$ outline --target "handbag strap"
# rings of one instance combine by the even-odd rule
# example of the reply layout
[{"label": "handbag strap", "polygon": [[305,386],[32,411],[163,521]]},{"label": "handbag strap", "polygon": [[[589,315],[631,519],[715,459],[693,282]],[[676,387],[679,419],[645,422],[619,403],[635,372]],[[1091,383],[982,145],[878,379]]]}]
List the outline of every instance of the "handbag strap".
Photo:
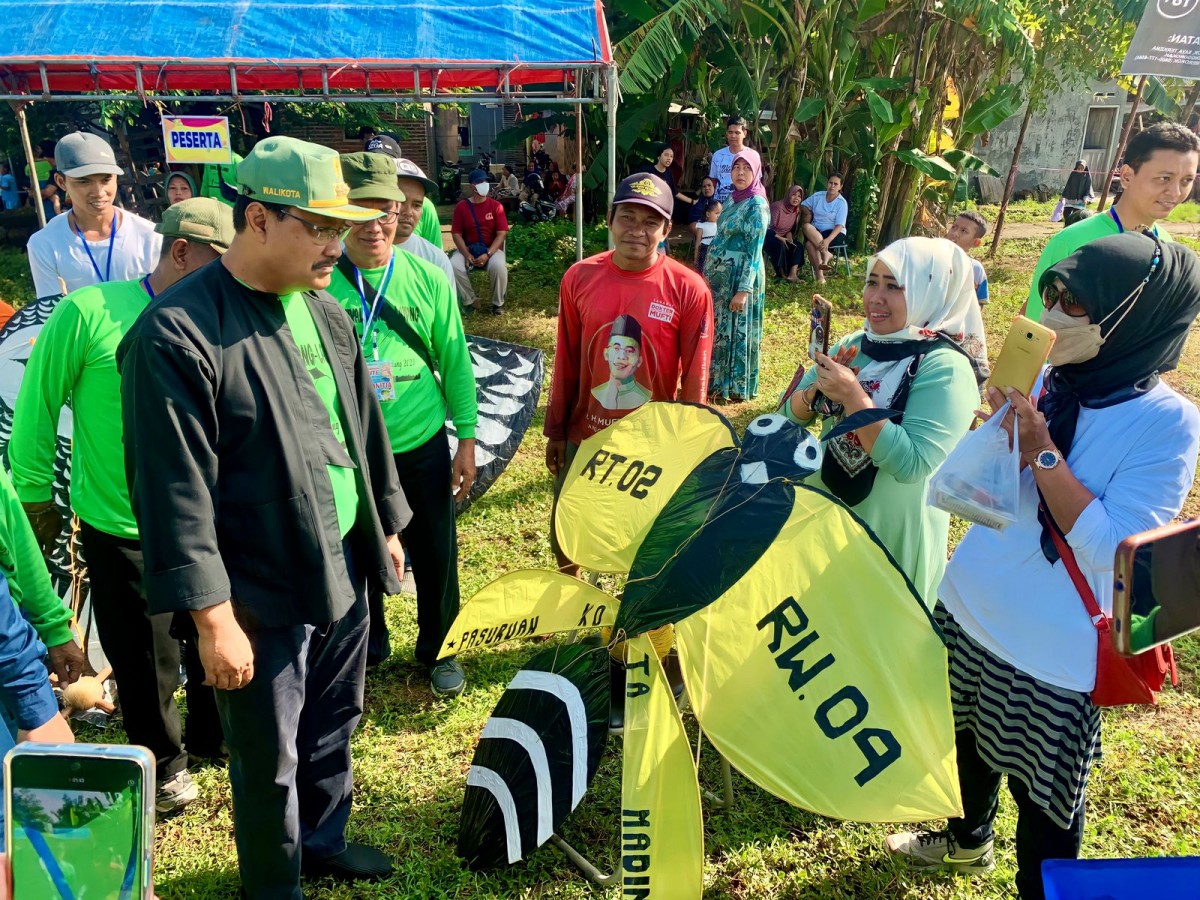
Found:
[{"label": "handbag strap", "polygon": [[1097,631],[1104,633],[1109,630],[1109,622],[1097,602],[1094,594],[1079,566],[1073,551],[1062,534],[1057,524],[1043,503],[1041,507],[1050,526],[1051,537],[1057,551]]},{"label": "handbag strap", "polygon": [[484,243],[482,231],[475,209],[475,204],[468,198],[467,204],[476,228],[477,243]]}]

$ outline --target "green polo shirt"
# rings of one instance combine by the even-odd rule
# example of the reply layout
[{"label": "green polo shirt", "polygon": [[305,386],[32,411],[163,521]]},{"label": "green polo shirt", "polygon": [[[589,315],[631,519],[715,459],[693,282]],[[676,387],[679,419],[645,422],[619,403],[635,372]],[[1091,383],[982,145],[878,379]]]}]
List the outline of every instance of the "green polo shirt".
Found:
[{"label": "green polo shirt", "polygon": [[47,647],[57,646],[73,639],[70,628],[71,612],[54,591],[46,565],[31,529],[28,519],[7,475],[0,466],[0,569],[8,580],[11,597]]},{"label": "green polo shirt", "polygon": [[[341,406],[333,373],[310,311],[302,295],[294,293],[281,297],[287,323],[293,339],[299,350],[319,395],[327,408],[333,433],[342,446],[346,445]],[[344,539],[356,521],[359,501],[355,468],[327,465],[332,486],[340,533]]]},{"label": "green polo shirt", "polygon": [[435,204],[427,197],[423,201],[422,213],[414,230],[415,234],[426,239],[439,249],[443,249],[442,233],[440,219]]},{"label": "green polo shirt", "polygon": [[[1035,321],[1039,321],[1044,311],[1039,285],[1042,274],[1056,263],[1069,256],[1084,245],[1104,237],[1121,233],[1122,229],[1107,210],[1082,220],[1062,230],[1049,241],[1039,257],[1033,276],[1028,298],[1025,315]],[[1169,243],[1172,239],[1160,222],[1155,227],[1155,233],[1161,241]]]},{"label": "green polo shirt", "polygon": [[69,403],[73,413],[70,498],[72,508],[82,521],[104,533],[135,540],[139,538],[126,480],[122,426],[120,379],[116,363],[117,345],[151,300],[139,280],[93,285],[76,290],[59,302],[35,340],[16,401],[9,455],[14,487],[23,502],[42,502],[52,499],[59,418],[63,406]]},{"label": "green polo shirt", "polygon": [[[459,439],[474,438],[478,417],[476,385],[459,309],[452,288],[439,268],[406,252],[393,249],[393,272],[382,301],[390,307],[389,314],[402,316],[422,342],[424,355],[433,363],[433,369],[388,323],[389,316],[378,311],[372,320],[371,331],[363,340],[362,300],[356,284],[347,279],[340,268],[335,270],[327,290],[347,310],[363,343],[367,362],[378,360],[392,363],[395,398],[381,403],[393,452],[402,454],[427,442],[451,417]],[[378,289],[387,267],[359,271],[366,283]]]}]

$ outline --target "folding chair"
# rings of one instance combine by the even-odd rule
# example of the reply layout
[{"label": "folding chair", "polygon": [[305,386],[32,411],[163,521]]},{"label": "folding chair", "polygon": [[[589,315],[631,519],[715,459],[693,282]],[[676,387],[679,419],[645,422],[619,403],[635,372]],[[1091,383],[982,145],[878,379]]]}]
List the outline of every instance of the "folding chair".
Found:
[{"label": "folding chair", "polygon": [[[851,270],[849,256],[849,248],[845,231],[828,247],[829,252],[833,255],[833,259],[831,263],[835,272],[838,266],[839,259],[844,267],[846,276],[850,278]],[[816,267],[810,259],[810,263],[815,279],[816,273]]]}]

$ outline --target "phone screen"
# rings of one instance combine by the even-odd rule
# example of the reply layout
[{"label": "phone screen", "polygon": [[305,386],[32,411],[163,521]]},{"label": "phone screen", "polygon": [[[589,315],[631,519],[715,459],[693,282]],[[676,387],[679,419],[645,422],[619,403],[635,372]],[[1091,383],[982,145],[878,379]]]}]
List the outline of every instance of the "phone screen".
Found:
[{"label": "phone screen", "polygon": [[1130,648],[1137,653],[1200,628],[1200,538],[1195,530],[1186,530],[1137,546],[1133,562],[1130,613]]},{"label": "phone screen", "polygon": [[14,900],[136,900],[140,899],[143,880],[143,779],[139,764],[128,760],[64,756],[58,757],[15,756],[11,765],[11,853]]},{"label": "phone screen", "polygon": [[829,304],[814,300],[810,318],[809,358],[815,360],[817,353],[828,354],[829,346],[829,332],[831,316],[831,308]]}]

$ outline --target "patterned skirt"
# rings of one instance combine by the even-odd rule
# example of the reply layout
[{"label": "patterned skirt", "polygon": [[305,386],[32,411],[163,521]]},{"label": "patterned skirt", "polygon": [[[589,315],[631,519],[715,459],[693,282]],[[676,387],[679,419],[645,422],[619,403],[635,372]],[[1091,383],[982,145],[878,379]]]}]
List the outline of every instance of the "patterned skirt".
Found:
[{"label": "patterned skirt", "polygon": [[1028,788],[1030,796],[1060,828],[1068,829],[1083,806],[1090,768],[1100,752],[1100,710],[1092,704],[1088,695],[1041,682],[1001,659],[970,638],[940,602],[934,609],[934,619],[945,634],[949,657],[949,681],[956,730],[970,730],[975,735],[980,756],[994,770],[1019,779]]}]

